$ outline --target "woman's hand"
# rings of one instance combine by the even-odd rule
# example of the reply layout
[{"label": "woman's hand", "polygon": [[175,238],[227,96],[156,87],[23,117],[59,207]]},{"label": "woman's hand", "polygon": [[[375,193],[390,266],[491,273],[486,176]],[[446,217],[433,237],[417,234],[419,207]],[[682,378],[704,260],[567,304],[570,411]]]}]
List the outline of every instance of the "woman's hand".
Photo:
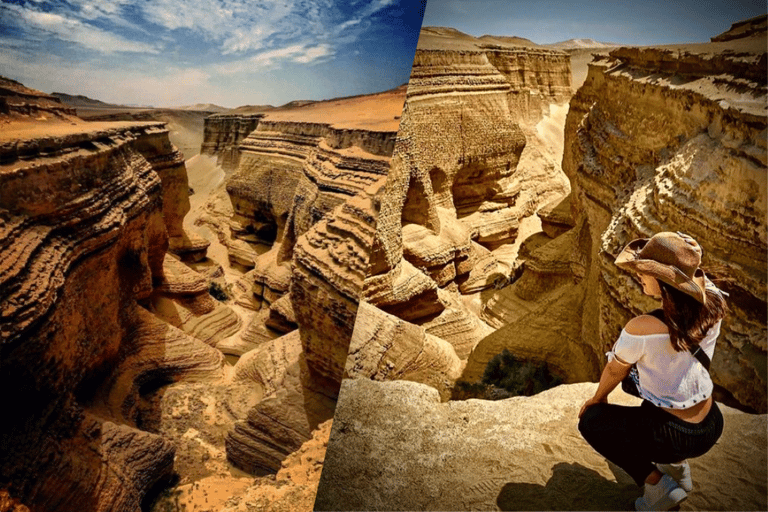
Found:
[{"label": "woman's hand", "polygon": [[629,373],[632,365],[620,361],[615,358],[608,362],[601,375],[600,381],[594,396],[585,402],[579,413],[579,419],[588,408],[598,403],[608,403],[607,397],[621,382]]},{"label": "woman's hand", "polygon": [[582,406],[578,416],[580,418],[586,410],[590,407],[599,403],[607,403],[607,398],[603,398],[601,399],[594,396],[587,400]]}]

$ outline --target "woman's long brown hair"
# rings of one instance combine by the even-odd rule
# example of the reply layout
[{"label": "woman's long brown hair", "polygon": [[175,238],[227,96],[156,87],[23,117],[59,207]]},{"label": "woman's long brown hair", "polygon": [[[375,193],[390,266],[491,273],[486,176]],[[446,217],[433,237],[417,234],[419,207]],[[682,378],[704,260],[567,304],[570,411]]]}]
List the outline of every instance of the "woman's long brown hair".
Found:
[{"label": "woman's long brown hair", "polygon": [[665,322],[669,330],[671,343],[676,351],[683,351],[699,344],[704,338],[711,327],[724,317],[728,309],[724,299],[720,293],[706,289],[706,304],[702,304],[689,295],[659,280],[662,296],[662,308],[664,312]]}]

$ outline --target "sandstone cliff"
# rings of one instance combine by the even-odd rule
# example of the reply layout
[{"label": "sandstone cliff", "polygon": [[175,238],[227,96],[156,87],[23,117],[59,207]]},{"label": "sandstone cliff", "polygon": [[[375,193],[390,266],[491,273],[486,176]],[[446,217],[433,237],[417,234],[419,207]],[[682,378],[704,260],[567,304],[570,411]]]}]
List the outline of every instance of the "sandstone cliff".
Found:
[{"label": "sandstone cliff", "polygon": [[[250,269],[237,286],[238,304],[255,311],[252,322],[241,335],[221,342],[220,349],[241,357],[235,366],[234,382],[258,385],[263,391],[263,399],[236,422],[226,438],[227,457],[234,465],[249,472],[263,474],[277,471],[285,458],[308,440],[319,424],[332,416],[367,266],[377,213],[376,195],[386,179],[404,97],[403,89],[370,96],[334,100],[274,111],[263,117],[245,137],[220,135],[221,140],[238,140],[237,168],[229,177],[226,187],[232,207],[232,216],[219,232],[228,249],[230,260]],[[206,122],[219,123],[220,116]],[[231,130],[240,130],[240,125],[233,124]]]},{"label": "sandstone cliff", "polygon": [[488,303],[487,313],[505,326],[478,345],[467,366],[464,378],[477,379],[489,358],[504,348],[544,360],[571,376],[576,372],[579,379],[597,379],[605,354],[629,317],[655,307],[629,275],[613,266],[613,258],[629,240],[662,231],[685,231],[700,241],[704,251],[702,268],[728,294],[731,313],[726,317],[711,371],[719,399],[762,412],[766,411],[766,140],[765,32],[757,36],[728,42],[676,47],[619,49],[591,64],[587,81],[572,100],[566,126],[563,166],[573,190],[567,204],[574,228],[550,241],[539,239],[516,285],[495,294]]},{"label": "sandstone cliff", "polygon": [[76,109],[69,107],[61,102],[60,98],[27,87],[16,81],[0,76],[0,115],[9,116],[31,116],[42,117],[51,116],[55,118],[67,120],[76,115]]},{"label": "sandstone cliff", "polygon": [[[532,397],[517,397],[499,401],[472,400],[441,403],[437,391],[426,385],[409,382],[374,382],[363,379],[349,379],[343,383],[315,504],[315,510],[631,510],[640,490],[626,472],[608,463],[582,439],[577,429],[579,406],[595,392],[596,384],[586,383],[559,386]],[[766,415],[750,415],[721,405],[726,426],[719,444],[704,456],[691,460],[694,488],[680,510],[764,510],[766,506],[766,430]],[[618,390],[609,397],[612,403],[635,405],[639,400]]]},{"label": "sandstone cliff", "polygon": [[553,50],[487,43],[451,33],[435,35],[426,29],[419,42],[387,183],[383,191],[372,256],[363,293],[366,304],[359,313],[346,370],[348,376],[381,379],[399,378],[432,383],[446,399],[474,345],[494,331],[481,315],[486,293],[509,284],[517,270],[517,244],[521,224],[549,204],[556,203],[568,193],[568,183],[558,164],[562,144],[543,133],[564,120],[564,103],[570,95],[569,56]]},{"label": "sandstone cliff", "polygon": [[256,126],[264,114],[216,114],[206,118],[204,126],[203,140],[200,150],[202,154],[217,155],[219,164],[227,171],[231,171],[237,168],[239,152],[238,145]]},{"label": "sandstone cliff", "polygon": [[0,387],[9,391],[0,436],[0,487],[34,510],[63,510],[137,511],[146,492],[173,471],[174,446],[167,438],[142,430],[139,403],[146,390],[176,379],[207,379],[220,377],[223,357],[218,351],[155,317],[144,308],[156,293],[182,293],[197,301],[204,300],[208,289],[186,288],[187,281],[171,272],[166,254],[169,244],[185,251],[190,244],[173,242],[184,235],[181,225],[187,188],[183,162],[169,142],[162,123],[81,123],[76,119],[29,119],[27,112],[10,112],[0,136],[0,225],[3,232],[0,248]]}]

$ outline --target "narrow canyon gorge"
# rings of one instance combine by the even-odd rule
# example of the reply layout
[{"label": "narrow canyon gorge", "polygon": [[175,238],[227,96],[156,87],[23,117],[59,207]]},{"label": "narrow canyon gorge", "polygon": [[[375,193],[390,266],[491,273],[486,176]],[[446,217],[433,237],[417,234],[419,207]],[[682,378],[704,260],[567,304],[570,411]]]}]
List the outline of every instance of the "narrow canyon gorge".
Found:
[{"label": "narrow canyon gorge", "polygon": [[189,147],[177,125],[147,121],[85,122],[55,97],[2,78],[0,220],[3,231],[0,262],[2,351],[0,377],[9,394],[6,419],[0,429],[0,509],[57,511],[220,510],[308,510],[312,507],[375,227],[377,192],[385,182],[405,94],[404,88],[374,95],[287,107],[270,112],[210,116],[206,121],[199,154],[183,156],[170,141]]},{"label": "narrow canyon gorge", "polygon": [[[741,25],[705,44],[599,49],[583,72],[581,53],[549,49],[520,39],[469,36],[450,28],[422,28],[389,178],[383,192],[370,264],[349,353],[316,504],[318,510],[630,509],[638,491],[632,480],[593,451],[576,430],[578,407],[593,394],[607,352],[630,317],[656,307],[631,277],[612,263],[626,242],[661,231],[684,231],[702,243],[704,271],[729,295],[729,309],[711,368],[716,399],[723,404],[727,430],[713,451],[692,462],[697,489],[682,506],[686,510],[759,509],[766,508],[766,150],[767,100],[765,19],[750,20],[756,30],[744,31]],[[521,396],[498,401],[461,398],[505,398],[503,390],[483,383],[488,363],[504,352],[547,371],[558,386],[529,398]],[[617,390],[610,401],[627,404],[640,402]]]}]

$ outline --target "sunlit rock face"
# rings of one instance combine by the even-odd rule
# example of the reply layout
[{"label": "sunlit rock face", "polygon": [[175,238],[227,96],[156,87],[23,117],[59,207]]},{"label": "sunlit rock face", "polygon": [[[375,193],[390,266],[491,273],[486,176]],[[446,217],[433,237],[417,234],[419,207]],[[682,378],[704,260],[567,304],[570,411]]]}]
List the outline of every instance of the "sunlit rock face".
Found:
[{"label": "sunlit rock face", "polygon": [[204,127],[203,142],[201,146],[201,154],[217,155],[218,163],[227,171],[231,171],[237,168],[239,156],[238,144],[254,130],[264,114],[215,114],[205,119]]},{"label": "sunlit rock face", "polygon": [[237,351],[241,357],[235,368],[238,382],[252,382],[264,389],[264,398],[233,426],[226,438],[227,457],[236,467],[258,474],[278,471],[284,458],[306,442],[320,423],[332,417],[372,243],[378,207],[376,197],[388,175],[397,125],[406,91],[398,90],[375,95],[393,106],[381,110],[382,117],[367,128],[366,123],[339,121],[336,105],[302,116],[300,108],[291,120],[273,114],[264,118],[238,144],[237,168],[226,183],[234,212],[230,224],[233,240],[228,245],[230,260],[251,269],[245,276],[246,288],[239,303],[258,311],[253,320],[235,342],[228,339],[221,349]]},{"label": "sunlit rock face", "polygon": [[[596,379],[604,362],[604,353],[614,342],[622,326],[633,316],[657,306],[628,274],[616,268],[612,261],[628,241],[663,231],[684,231],[698,240],[704,250],[702,268],[729,296],[730,311],[725,320],[711,369],[717,396],[729,403],[765,412],[766,408],[766,141],[765,32],[738,40],[676,48],[622,48],[592,63],[585,84],[572,99],[566,125],[563,167],[573,186],[568,204],[575,227],[564,233],[562,226],[549,232],[557,236],[553,241],[539,240],[525,264],[522,276],[509,291],[494,298],[488,309],[506,326],[480,344],[468,363],[465,375],[480,376],[487,357],[504,348],[526,352],[531,340],[548,340],[543,358],[572,376],[575,368],[582,368],[577,378]],[[553,209],[552,216],[565,218],[563,205]]]},{"label": "sunlit rock face", "polygon": [[[743,405],[765,412],[766,408],[766,273],[766,143],[765,32],[755,39],[756,52],[734,57],[724,51],[676,56],[671,52],[648,50],[620,50],[612,54],[612,61],[595,64],[583,94],[577,95],[579,115],[588,101],[593,104],[581,123],[567,168],[576,178],[579,202],[594,237],[591,244],[595,253],[590,271],[600,285],[600,315],[595,319],[600,351],[616,337],[622,321],[639,312],[640,290],[612,264],[613,258],[629,240],[662,231],[684,231],[699,241],[704,251],[702,267],[729,295],[730,312],[724,323],[711,371],[714,380]],[[687,77],[687,83],[678,86],[671,78],[673,73]],[[720,94],[738,87],[743,91],[737,96]],[[650,78],[651,74],[661,72],[664,78]],[[602,96],[597,102],[590,94]],[[628,95],[633,101],[626,108]]]},{"label": "sunlit rock face", "polygon": [[[476,308],[468,306],[471,297],[510,284],[517,266],[508,249],[517,238],[521,220],[568,194],[568,184],[561,170],[541,156],[541,141],[532,135],[550,104],[564,103],[570,95],[570,65],[566,54],[549,50],[517,47],[441,49],[439,44],[428,39],[417,50],[388,180],[383,191],[371,262],[363,293],[366,305],[359,314],[347,368],[348,376],[365,376],[376,379],[404,379],[427,382],[436,387],[445,399],[477,342],[494,332]],[[399,347],[393,336],[411,348]],[[414,350],[420,355],[415,359],[407,355]]]},{"label": "sunlit rock face", "polygon": [[0,486],[33,510],[70,511],[73,503],[98,511],[136,511],[149,488],[172,472],[174,447],[168,440],[137,428],[137,405],[142,387],[185,377],[201,379],[221,375],[222,355],[214,349],[160,320],[142,307],[161,283],[175,282],[165,274],[164,262],[170,239],[179,234],[184,205],[178,206],[187,189],[184,167],[162,124],[117,123],[85,125],[72,122],[45,125],[36,130],[14,132],[13,116],[0,151],[0,333],[0,386],[9,391],[5,418],[0,427]]}]

